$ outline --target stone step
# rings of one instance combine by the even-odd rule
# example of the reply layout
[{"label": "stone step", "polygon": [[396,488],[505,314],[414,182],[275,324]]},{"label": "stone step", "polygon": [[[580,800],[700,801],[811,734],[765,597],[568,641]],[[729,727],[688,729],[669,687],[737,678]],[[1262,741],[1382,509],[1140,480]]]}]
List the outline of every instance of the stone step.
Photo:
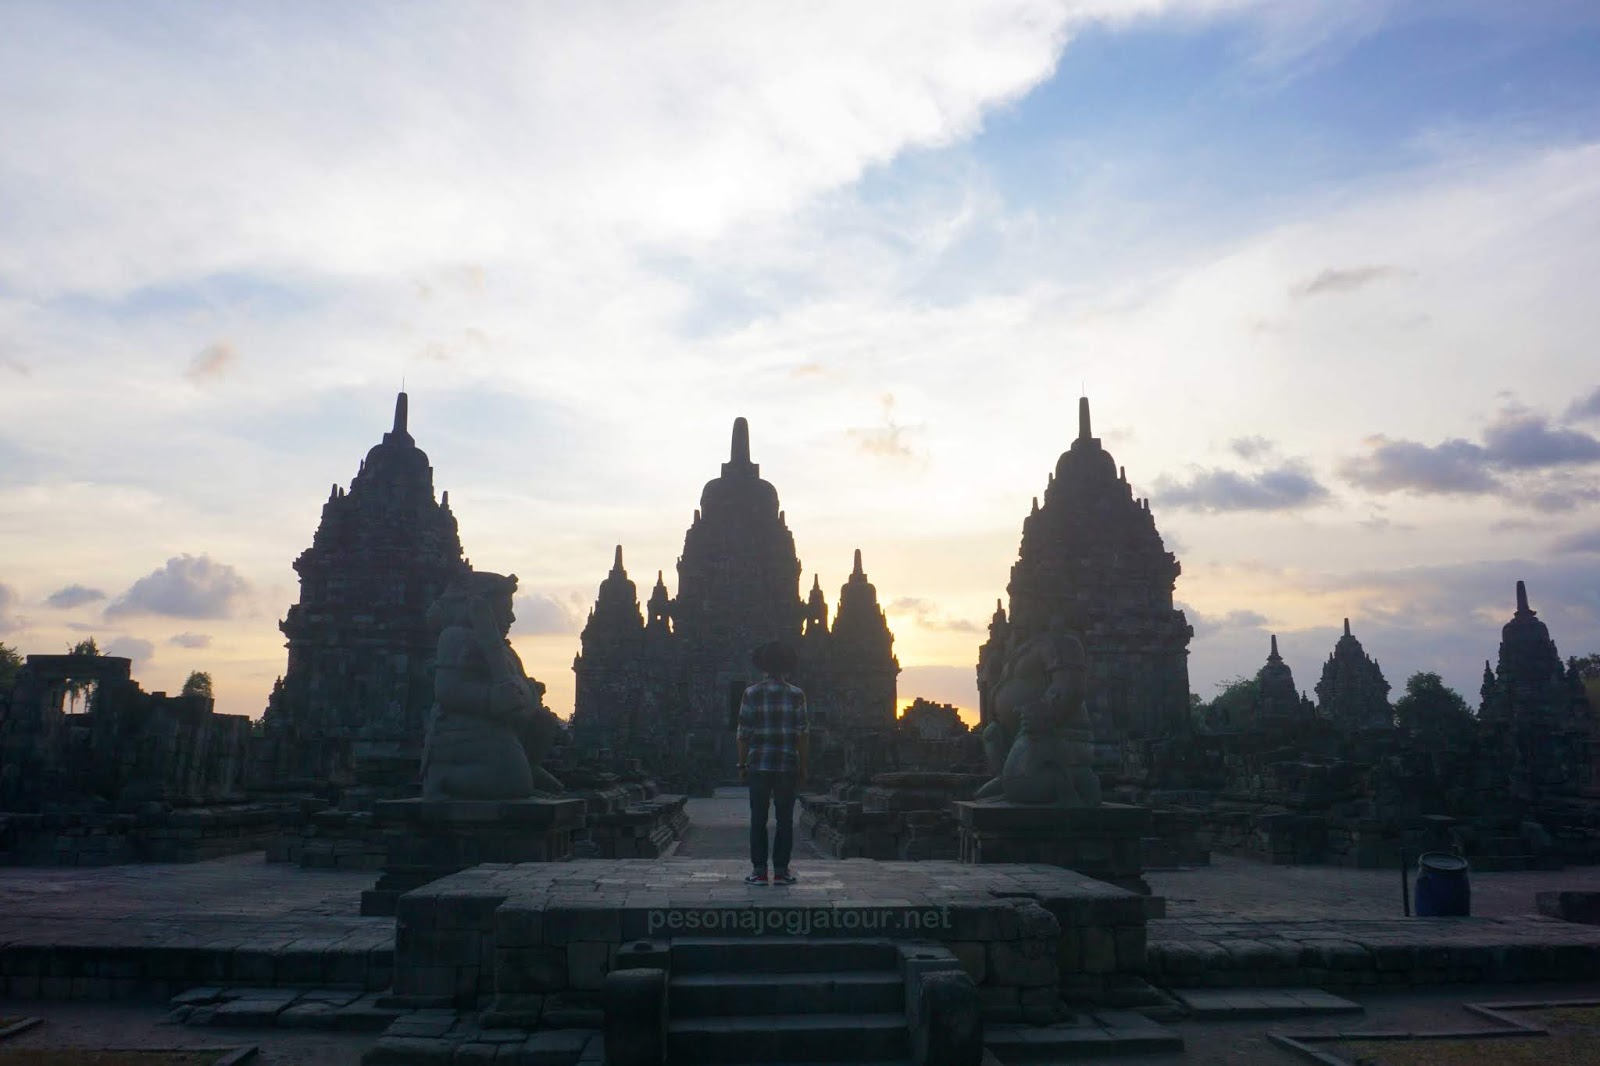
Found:
[{"label": "stone step", "polygon": [[1110,1055],[1176,1052],[1183,1050],[1183,1039],[1170,1029],[1133,1012],[1104,1010],[1069,1023],[1047,1026],[993,1025],[986,1028],[984,1043],[988,1051],[1008,1066],[1023,1063],[1049,1064],[1073,1060],[1096,1059]]},{"label": "stone step", "polygon": [[854,972],[787,973],[706,973],[675,976],[670,980],[668,1000],[673,1016],[682,1018],[724,1015],[756,1015],[890,1013],[905,1009],[905,985],[899,974],[887,971],[858,971]]},{"label": "stone step", "polygon": [[873,971],[898,971],[898,952],[893,942],[885,940],[772,937],[742,938],[674,938],[670,947],[671,971],[675,974],[704,973],[815,973]]},{"label": "stone step", "polygon": [[832,1062],[864,1063],[906,1058],[909,1053],[909,1036],[904,1013],[868,1014],[758,1015],[739,1017],[696,1018],[671,1021],[668,1030],[668,1061],[699,1064],[747,1062],[775,1063]]},{"label": "stone step", "polygon": [[1174,991],[1173,995],[1199,1020],[1227,1020],[1360,1013],[1364,1010],[1360,1004],[1318,989],[1263,989],[1195,990]]}]

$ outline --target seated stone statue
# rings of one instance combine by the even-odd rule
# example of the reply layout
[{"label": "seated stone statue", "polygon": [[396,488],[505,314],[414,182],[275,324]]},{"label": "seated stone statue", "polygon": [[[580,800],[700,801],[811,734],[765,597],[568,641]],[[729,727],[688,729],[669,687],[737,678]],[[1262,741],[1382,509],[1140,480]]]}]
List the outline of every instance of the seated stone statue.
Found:
[{"label": "seated stone statue", "polygon": [[561,783],[540,766],[560,727],[557,719],[542,703],[543,686],[527,678],[519,658],[506,638],[515,616],[511,607],[517,578],[484,572],[470,572],[455,581],[429,609],[429,624],[439,631],[434,686],[436,699],[431,709],[423,760],[423,795],[424,799],[512,800],[561,791]]},{"label": "seated stone statue", "polygon": [[978,791],[978,798],[1000,796],[1013,803],[1067,807],[1092,807],[1101,804],[1100,782],[1094,768],[1093,734],[1084,704],[1086,681],[1086,657],[1081,643],[1071,634],[1059,634],[1029,642],[1010,666],[1011,679],[997,693],[997,712],[1002,704],[1012,704],[1021,726],[997,777]]}]

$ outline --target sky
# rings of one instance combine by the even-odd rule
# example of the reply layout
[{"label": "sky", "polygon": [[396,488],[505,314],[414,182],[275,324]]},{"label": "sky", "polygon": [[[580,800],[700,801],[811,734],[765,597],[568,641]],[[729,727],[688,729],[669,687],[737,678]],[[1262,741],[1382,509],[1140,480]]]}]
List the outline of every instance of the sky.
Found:
[{"label": "sky", "polygon": [[896,636],[901,693],[973,707],[976,650],[1016,555],[1022,520],[1075,431],[1078,396],[1183,566],[1175,594],[1193,626],[1190,687],[1203,698],[1264,662],[1270,633],[1308,690],[1347,618],[1398,694],[1411,673],[1435,670],[1473,702],[1520,578],[1565,656],[1600,651],[1600,124],[1600,7],[1576,0],[1006,0],[806,3],[38,3],[0,4],[0,640],[27,653],[60,651],[86,636],[130,658],[145,689],[175,691],[192,669],[212,673],[220,711],[258,716],[287,661],[277,624],[298,594],[292,561],[311,541],[322,503],[387,429],[400,386],[474,565],[520,576],[516,646],[558,714],[570,714],[578,629],[619,542],[641,591],[674,565],[701,488],[725,458],[733,418],[750,418],[753,457],[778,489],[810,585],[817,574],[833,605],[858,546]]}]

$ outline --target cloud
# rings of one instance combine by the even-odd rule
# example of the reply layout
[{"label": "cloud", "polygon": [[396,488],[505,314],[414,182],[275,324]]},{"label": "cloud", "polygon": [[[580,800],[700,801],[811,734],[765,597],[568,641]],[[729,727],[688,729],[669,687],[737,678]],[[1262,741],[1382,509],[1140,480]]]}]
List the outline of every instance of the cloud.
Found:
[{"label": "cloud", "polygon": [[18,598],[9,586],[0,583],[0,634],[11,632],[22,628],[22,621],[12,613]]},{"label": "cloud", "polygon": [[1600,440],[1580,430],[1551,425],[1548,415],[1518,407],[1507,407],[1484,428],[1481,444],[1457,437],[1434,445],[1379,435],[1367,439],[1368,454],[1343,460],[1338,471],[1349,483],[1376,493],[1405,492],[1417,495],[1477,495],[1500,492],[1542,511],[1564,511],[1600,497],[1590,483],[1568,478],[1560,468],[1586,466],[1600,461]]},{"label": "cloud", "polygon": [[1244,609],[1236,609],[1221,615],[1205,615],[1189,605],[1179,602],[1174,605],[1183,611],[1194,631],[1195,640],[1229,630],[1245,629],[1258,630],[1269,624],[1267,617],[1255,611]]},{"label": "cloud", "polygon": [[1385,278],[1402,273],[1397,268],[1390,266],[1366,266],[1346,269],[1326,269],[1314,276],[1291,287],[1291,295],[1300,298],[1312,297],[1320,295],[1352,292]]},{"label": "cloud", "polygon": [[209,647],[212,643],[212,639],[210,635],[185,632],[174,635],[167,640],[168,644],[189,649],[200,649]]},{"label": "cloud", "polygon": [[1556,554],[1600,553],[1600,528],[1593,528],[1561,536],[1551,544],[1551,550]]},{"label": "cloud", "polygon": [[1551,427],[1547,417],[1531,412],[1505,412],[1484,431],[1487,457],[1496,466],[1507,469],[1543,469],[1556,466],[1585,464],[1600,461],[1600,440],[1578,430]]},{"label": "cloud", "polygon": [[847,434],[862,453],[879,458],[901,461],[916,461],[919,457],[918,453],[911,445],[907,438],[921,431],[919,427],[908,427],[897,423],[894,417],[895,397],[891,394],[885,394],[881,399],[883,425],[871,428],[854,428],[847,430]]},{"label": "cloud", "polygon": [[247,581],[230,565],[214,561],[204,554],[197,556],[186,554],[169,559],[165,565],[137,581],[120,597],[106,608],[105,615],[110,618],[139,614],[148,614],[190,619],[217,619],[231,617],[251,590]]},{"label": "cloud", "polygon": [[118,636],[108,641],[101,649],[102,655],[122,657],[132,660],[135,671],[150,662],[154,655],[154,645],[149,641],[129,636]]},{"label": "cloud", "polygon": [[1268,457],[1277,450],[1274,442],[1262,436],[1246,436],[1233,439],[1228,444],[1229,449],[1241,458],[1247,461],[1254,461]]},{"label": "cloud", "polygon": [[1404,491],[1416,494],[1482,494],[1498,490],[1502,485],[1485,470],[1488,460],[1485,448],[1463,439],[1452,439],[1434,446],[1377,435],[1367,439],[1368,455],[1345,460],[1339,467],[1340,475],[1352,485],[1377,493]]},{"label": "cloud", "polygon": [[1585,397],[1576,401],[1567,409],[1565,417],[1572,421],[1583,421],[1600,419],[1600,386]]},{"label": "cloud", "polygon": [[1154,499],[1166,507],[1216,513],[1247,511],[1262,512],[1295,510],[1319,504],[1331,497],[1329,492],[1300,461],[1290,461],[1279,467],[1252,474],[1245,474],[1218,468],[1196,470],[1186,482],[1163,476],[1155,482]]},{"label": "cloud", "polygon": [[107,594],[101,590],[74,584],[58,590],[46,597],[45,603],[49,606],[60,609],[69,609],[105,599]]},{"label": "cloud", "polygon": [[576,633],[579,627],[574,617],[562,603],[554,597],[541,593],[531,592],[516,597],[514,604],[516,619],[512,627],[512,633],[522,635],[547,635]]},{"label": "cloud", "polygon": [[223,377],[237,362],[238,354],[233,344],[226,340],[219,340],[209,344],[196,355],[184,372],[184,376],[192,383],[200,384]]},{"label": "cloud", "polygon": [[888,604],[888,612],[910,614],[915,625],[932,630],[978,634],[984,631],[982,627],[968,620],[949,618],[932,601],[914,597],[898,597]]}]

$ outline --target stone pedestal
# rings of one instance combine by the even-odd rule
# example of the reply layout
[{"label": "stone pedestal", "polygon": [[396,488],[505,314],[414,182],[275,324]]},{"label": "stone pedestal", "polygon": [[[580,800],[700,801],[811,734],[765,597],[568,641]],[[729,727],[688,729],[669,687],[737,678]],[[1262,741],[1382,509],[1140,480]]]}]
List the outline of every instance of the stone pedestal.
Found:
[{"label": "stone pedestal", "polygon": [[1141,870],[1141,839],[1148,834],[1152,816],[1148,808],[1112,803],[1090,808],[1065,808],[1024,805],[996,799],[954,802],[959,828],[961,862],[970,864],[1039,863],[1064,867],[1100,881],[1147,895],[1150,891]]},{"label": "stone pedestal", "polygon": [[399,895],[481,863],[515,863],[571,860],[573,832],[584,827],[585,802],[574,798],[533,798],[514,801],[434,801],[415,799],[378,802],[374,809],[387,843],[387,862],[375,887],[362,893],[361,912],[363,916],[393,916]]}]

